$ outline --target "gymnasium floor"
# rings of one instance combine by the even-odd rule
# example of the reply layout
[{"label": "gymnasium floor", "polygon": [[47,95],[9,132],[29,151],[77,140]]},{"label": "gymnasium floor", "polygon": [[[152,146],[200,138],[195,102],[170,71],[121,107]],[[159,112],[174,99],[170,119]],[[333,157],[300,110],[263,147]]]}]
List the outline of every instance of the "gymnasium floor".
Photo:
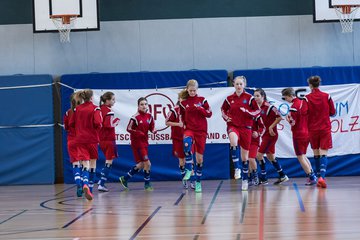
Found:
[{"label": "gymnasium floor", "polygon": [[111,191],[107,193],[100,193],[95,189],[93,202],[75,196],[75,186],[62,184],[54,185],[0,186],[0,239],[167,239],[220,239],[278,239],[313,239],[360,239],[360,177],[338,177],[328,179],[329,188],[325,189],[304,186],[304,179],[293,179],[281,186],[272,186],[273,178],[268,186],[250,187],[248,192],[242,192],[240,183],[233,180],[225,180],[203,181],[203,191],[200,195],[192,190],[183,190],[180,182],[154,182],[154,192],[143,191],[143,183],[129,183],[130,191],[123,191],[119,183],[107,184]]}]

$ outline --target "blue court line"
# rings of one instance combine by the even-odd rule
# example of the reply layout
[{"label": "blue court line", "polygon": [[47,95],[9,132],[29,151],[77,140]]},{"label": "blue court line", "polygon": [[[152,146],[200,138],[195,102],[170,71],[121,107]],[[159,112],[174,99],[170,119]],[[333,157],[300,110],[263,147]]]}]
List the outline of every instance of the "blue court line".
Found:
[{"label": "blue court line", "polygon": [[17,215],[12,216],[5,220],[1,222],[0,223],[1,224],[2,224],[16,217],[17,216],[18,216],[23,213],[27,211],[28,210],[25,210],[21,211],[22,212],[15,214]]},{"label": "blue court line", "polygon": [[296,183],[293,183],[294,188],[296,192],[297,196],[301,211],[304,212],[305,212],[305,208],[300,194],[298,187]]},{"label": "blue court line", "polygon": [[185,195],[185,193],[182,193],[174,204],[176,207]]},{"label": "blue court line", "polygon": [[147,224],[155,215],[161,208],[161,206],[159,206],[145,221],[136,231],[129,239],[129,240],[133,240],[136,239],[137,236]]},{"label": "blue court line", "polygon": [[201,224],[204,224],[207,218],[207,217],[211,210],[212,206],[214,203],[221,187],[223,183],[223,179],[219,184],[210,204],[206,212],[205,216],[204,216],[202,221]]},{"label": "blue court line", "polygon": [[86,214],[92,210],[94,209],[92,208],[91,208],[87,210],[74,219],[70,221],[70,222],[66,224],[62,227],[63,229],[66,228],[72,224]]}]

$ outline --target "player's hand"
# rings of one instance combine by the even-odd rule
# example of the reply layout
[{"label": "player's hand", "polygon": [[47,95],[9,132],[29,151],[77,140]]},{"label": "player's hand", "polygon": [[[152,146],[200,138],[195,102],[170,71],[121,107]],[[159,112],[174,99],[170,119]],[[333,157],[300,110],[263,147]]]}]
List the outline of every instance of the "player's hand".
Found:
[{"label": "player's hand", "polygon": [[269,132],[270,136],[275,136],[276,135],[275,132],[274,132],[272,127],[269,127]]},{"label": "player's hand", "polygon": [[232,120],[231,116],[230,118],[229,116],[226,121],[227,122],[231,122]]},{"label": "player's hand", "polygon": [[180,121],[178,124],[178,127],[183,128],[184,126],[183,122]]},{"label": "player's hand", "polygon": [[152,133],[154,134],[158,134],[156,133],[158,132],[155,128]]},{"label": "player's hand", "polygon": [[253,139],[254,138],[258,138],[259,137],[259,133],[257,131],[253,131],[252,134]]}]

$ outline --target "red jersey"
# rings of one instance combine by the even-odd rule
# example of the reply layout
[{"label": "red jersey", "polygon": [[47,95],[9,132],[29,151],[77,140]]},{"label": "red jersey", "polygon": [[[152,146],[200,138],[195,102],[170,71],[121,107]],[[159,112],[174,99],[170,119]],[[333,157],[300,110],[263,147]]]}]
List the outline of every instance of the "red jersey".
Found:
[{"label": "red jersey", "polygon": [[333,101],[330,96],[330,95],[326,93],[321,91],[317,88],[313,88],[311,93],[307,94],[306,98],[308,101],[308,131],[330,131],[331,129],[330,116],[332,116],[336,113]]},{"label": "red jersey", "polygon": [[68,142],[71,141],[75,140],[75,128],[70,126],[69,127],[70,121],[70,120],[73,116],[74,111],[70,108],[65,114],[63,119],[64,125],[64,129],[66,130],[67,134],[67,138]]},{"label": "red jersey", "polygon": [[[180,121],[180,106],[176,105],[174,108],[170,109],[169,113],[167,115],[166,122],[172,122],[179,123]],[[171,139],[176,139],[181,140],[183,139],[184,129],[180,127],[176,126],[171,126]]]},{"label": "red jersey", "polygon": [[181,118],[184,124],[184,128],[188,130],[191,130],[195,132],[203,132],[207,133],[207,122],[206,118],[210,118],[212,116],[212,112],[210,107],[206,99],[203,97],[197,95],[193,97],[189,96],[187,99],[180,102],[180,112]]},{"label": "red jersey", "polygon": [[293,134],[293,138],[307,138],[308,136],[308,125],[307,127],[308,121],[307,122],[308,114],[308,108],[306,100],[302,100],[297,98],[294,98],[292,102],[291,108],[289,110],[289,116],[291,128]]},{"label": "red jersey", "polygon": [[140,147],[140,148],[149,146],[148,145],[148,131],[154,132],[155,126],[153,118],[150,114],[139,111],[134,115],[132,116],[128,124],[127,129],[127,130],[130,134],[131,145],[134,147]]},{"label": "red jersey", "polygon": [[[239,96],[235,93],[229,96],[225,99],[221,108],[222,114],[223,119],[226,121],[228,126],[242,127],[251,128],[253,125],[253,118],[260,114],[260,109],[252,95],[244,91]],[[231,117],[231,121],[227,120]]]},{"label": "red jersey", "polygon": [[260,143],[261,136],[265,133],[265,127],[262,119],[260,115],[253,119],[252,132],[257,132],[259,136],[256,138],[255,139],[252,135],[251,141],[251,144],[254,144],[259,145]]},{"label": "red jersey", "polygon": [[115,128],[118,124],[120,120],[120,119],[114,117],[114,113],[111,109],[111,107],[104,104],[100,107],[103,118],[102,128],[101,128],[99,136],[100,136],[100,141],[114,141],[116,140],[115,135]]},{"label": "red jersey", "polygon": [[[263,121],[265,127],[265,131],[264,135],[269,135],[270,137],[269,128],[277,118],[281,117],[276,107],[268,102],[264,101],[261,107],[260,115]],[[274,127],[273,130],[276,135],[277,135],[277,127]]]},{"label": "red jersey", "polygon": [[70,126],[75,128],[75,132],[76,134],[75,139],[77,143],[99,143],[99,131],[102,126],[102,117],[101,112],[99,107],[95,105],[91,102],[86,102],[80,105],[75,108],[73,116],[70,120]]}]

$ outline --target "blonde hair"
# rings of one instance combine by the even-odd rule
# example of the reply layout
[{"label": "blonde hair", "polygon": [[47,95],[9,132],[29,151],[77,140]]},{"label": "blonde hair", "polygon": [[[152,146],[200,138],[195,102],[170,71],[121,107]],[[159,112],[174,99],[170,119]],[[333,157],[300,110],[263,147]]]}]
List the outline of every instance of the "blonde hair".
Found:
[{"label": "blonde hair", "polygon": [[93,95],[93,91],[90,89],[85,89],[82,91],[80,91],[80,95],[81,97],[84,101],[85,102],[89,102],[91,99]]},{"label": "blonde hair", "polygon": [[76,107],[76,106],[80,105],[82,103],[82,99],[80,95],[81,92],[80,91],[72,93],[71,97],[70,95],[70,100],[71,108],[73,111]]},{"label": "blonde hair", "polygon": [[239,79],[243,80],[244,86],[248,85],[247,84],[247,81],[245,77],[246,76],[238,76],[234,78],[233,81],[233,85],[237,79]]},{"label": "blonde hair", "polygon": [[183,100],[187,99],[189,95],[186,89],[181,90],[178,94],[178,98],[180,99],[184,99]]}]

